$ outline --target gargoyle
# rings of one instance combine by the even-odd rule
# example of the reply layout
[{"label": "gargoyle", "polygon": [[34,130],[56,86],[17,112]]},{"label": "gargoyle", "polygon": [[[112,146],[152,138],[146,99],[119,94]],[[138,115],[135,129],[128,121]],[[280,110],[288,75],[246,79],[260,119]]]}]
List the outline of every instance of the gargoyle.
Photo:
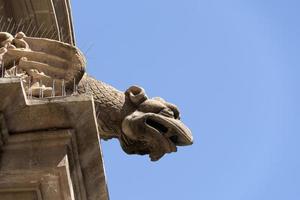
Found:
[{"label": "gargoyle", "polygon": [[68,94],[88,94],[93,96],[95,104],[98,125],[101,139],[106,139],[117,138],[125,152],[129,154],[149,154],[152,161],[158,160],[166,153],[177,152],[177,146],[192,145],[193,139],[191,132],[180,120],[180,113],[176,106],[167,102],[161,98],[148,98],[143,88],[136,86],[132,86],[124,92],[119,91],[112,87],[100,81],[96,80],[85,73],[85,60],[83,54],[74,46],[54,40],[40,38],[26,37],[24,33],[20,32],[14,38],[11,34],[4,32],[0,32],[0,57],[2,65],[2,73],[6,76],[17,76],[21,78],[25,89],[28,95],[34,98],[41,96],[45,97],[58,96]]}]

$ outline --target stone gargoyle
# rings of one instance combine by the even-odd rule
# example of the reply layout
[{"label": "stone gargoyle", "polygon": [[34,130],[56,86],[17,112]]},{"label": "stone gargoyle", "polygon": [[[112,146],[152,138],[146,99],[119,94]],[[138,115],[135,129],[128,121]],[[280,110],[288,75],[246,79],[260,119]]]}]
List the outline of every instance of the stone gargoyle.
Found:
[{"label": "stone gargoyle", "polygon": [[129,154],[149,154],[152,161],[159,160],[165,153],[177,152],[177,146],[191,145],[194,141],[190,130],[181,122],[178,108],[174,105],[165,101],[161,98],[148,98],[143,88],[136,86],[132,86],[124,92],[119,91],[112,87],[100,81],[96,80],[85,73],[85,58],[78,48],[71,45],[54,40],[43,38],[26,37],[24,33],[20,32],[14,36],[5,32],[0,32],[0,58],[2,69],[0,69],[3,76],[19,76],[23,81],[23,85],[26,92],[34,98],[43,95],[44,98],[49,97],[74,94],[88,94],[93,96],[95,104],[98,125],[101,139],[106,139],[117,138],[125,152]]}]

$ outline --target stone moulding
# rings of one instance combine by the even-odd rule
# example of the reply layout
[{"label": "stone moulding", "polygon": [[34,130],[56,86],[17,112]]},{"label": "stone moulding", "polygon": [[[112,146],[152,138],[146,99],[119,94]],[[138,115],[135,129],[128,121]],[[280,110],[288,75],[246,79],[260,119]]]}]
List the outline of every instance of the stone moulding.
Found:
[{"label": "stone moulding", "polygon": [[21,195],[23,200],[32,199],[54,199],[71,200],[75,199],[84,200],[109,199],[108,194],[97,125],[95,115],[94,105],[92,97],[81,95],[41,99],[27,99],[19,79],[15,78],[5,78],[0,80],[0,147],[1,151],[0,164],[0,199],[18,199]]},{"label": "stone moulding", "polygon": [[[78,157],[77,145],[75,139],[73,130],[61,130],[57,131],[48,131],[11,135],[8,139],[3,148],[4,155],[2,158],[2,168],[9,169],[13,169],[20,165],[22,169],[14,170],[4,170],[0,175],[0,197],[5,193],[22,192],[26,191],[27,192],[31,191],[34,195],[38,197],[40,192],[44,196],[49,196],[45,199],[74,199],[74,193],[77,199],[86,199],[86,193],[84,185],[82,184],[83,180],[80,163]],[[14,159],[10,158],[14,155]]]}]

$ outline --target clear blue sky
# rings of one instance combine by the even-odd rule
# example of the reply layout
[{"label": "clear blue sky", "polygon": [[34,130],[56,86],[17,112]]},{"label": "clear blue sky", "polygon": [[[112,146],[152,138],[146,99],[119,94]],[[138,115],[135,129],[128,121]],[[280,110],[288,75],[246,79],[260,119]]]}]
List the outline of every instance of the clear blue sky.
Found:
[{"label": "clear blue sky", "polygon": [[300,194],[300,89],[300,0],[166,0],[93,0],[87,1],[73,0],[73,12],[77,43],[88,58],[88,72],[97,78],[123,90],[134,84],[142,85],[150,96],[160,96],[180,107],[183,121],[193,130],[195,141],[193,146],[178,149],[177,153],[167,155],[157,162],[150,162],[148,157],[126,155],[121,149],[117,141],[102,142],[110,195],[112,200],[186,200],[300,200]]}]

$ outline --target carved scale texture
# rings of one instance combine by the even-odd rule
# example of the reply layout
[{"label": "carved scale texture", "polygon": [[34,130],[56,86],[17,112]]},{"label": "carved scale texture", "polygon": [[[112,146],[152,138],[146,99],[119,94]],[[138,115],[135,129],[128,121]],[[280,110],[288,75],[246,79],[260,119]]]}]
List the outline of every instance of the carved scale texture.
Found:
[{"label": "carved scale texture", "polygon": [[78,92],[81,94],[87,94],[92,95],[94,99],[97,118],[99,127],[101,134],[102,139],[108,139],[116,137],[120,137],[121,133],[121,127],[122,121],[124,117],[129,109],[124,107],[126,107],[125,102],[125,96],[123,92],[119,91],[111,86],[95,79],[86,74],[85,74],[81,80],[78,86]]}]

